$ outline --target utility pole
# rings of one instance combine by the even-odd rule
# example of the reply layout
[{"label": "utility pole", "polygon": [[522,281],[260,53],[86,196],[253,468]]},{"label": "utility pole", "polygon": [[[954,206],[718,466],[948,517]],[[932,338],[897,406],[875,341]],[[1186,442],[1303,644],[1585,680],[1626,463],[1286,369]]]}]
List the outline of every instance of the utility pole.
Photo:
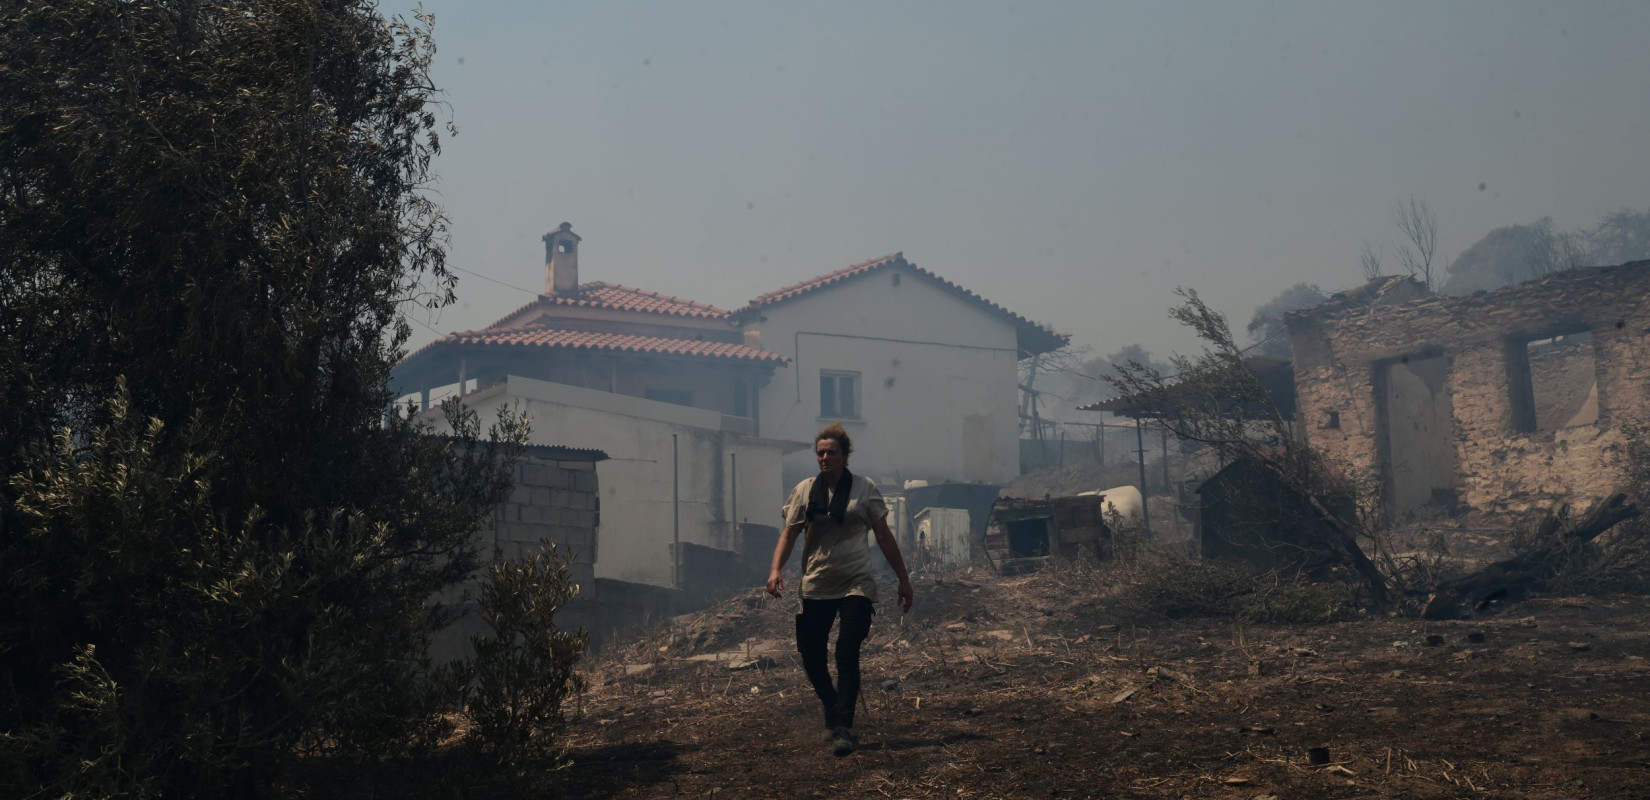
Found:
[{"label": "utility pole", "polygon": [[1142,506],[1141,511],[1144,534],[1146,538],[1150,538],[1152,533],[1151,529],[1149,511],[1149,498],[1144,461],[1143,426],[1142,418],[1136,415],[1137,449],[1139,479],[1142,498]]},{"label": "utility pole", "polygon": [[1166,492],[1172,492],[1167,444],[1168,438],[1168,430],[1165,425],[1161,430],[1161,441],[1163,464],[1163,476]]},{"label": "utility pole", "polygon": [[[1168,437],[1168,428],[1165,424],[1161,429],[1161,437],[1163,469],[1163,476],[1166,494],[1170,497],[1172,503],[1178,508],[1180,497],[1177,487],[1171,484],[1171,475],[1169,463],[1169,452],[1167,447]],[[1179,531],[1180,526],[1180,519],[1178,513],[1173,519],[1172,529]]]},{"label": "utility pole", "polygon": [[681,589],[681,566],[682,562],[680,536],[679,497],[679,459],[678,434],[672,433],[673,471],[672,479],[673,493],[673,587]]}]

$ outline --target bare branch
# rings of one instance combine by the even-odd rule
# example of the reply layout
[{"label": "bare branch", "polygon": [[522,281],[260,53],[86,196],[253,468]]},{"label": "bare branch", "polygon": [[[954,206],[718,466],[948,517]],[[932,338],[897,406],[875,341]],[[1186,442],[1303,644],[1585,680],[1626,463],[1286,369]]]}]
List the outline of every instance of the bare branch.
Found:
[{"label": "bare branch", "polygon": [[1588,258],[1586,236],[1580,232],[1558,231],[1551,217],[1545,217],[1531,226],[1532,233],[1524,245],[1523,254],[1529,280],[1557,272],[1574,269],[1584,265]]},{"label": "bare branch", "polygon": [[1184,302],[1170,311],[1171,317],[1194,330],[1205,347],[1197,356],[1176,355],[1170,360],[1176,373],[1172,379],[1151,366],[1133,362],[1122,365],[1107,380],[1143,414],[1154,417],[1176,437],[1208,446],[1224,464],[1243,459],[1276,476],[1312,510],[1306,528],[1322,531],[1319,545],[1334,553],[1357,574],[1375,605],[1384,605],[1389,597],[1385,579],[1360,548],[1356,540],[1367,533],[1360,520],[1328,507],[1322,497],[1349,495],[1355,488],[1295,431],[1233,338],[1224,316],[1208,307],[1193,289],[1177,289]]},{"label": "bare branch", "polygon": [[1434,289],[1433,264],[1437,242],[1437,215],[1424,200],[1418,200],[1412,196],[1406,201],[1399,201],[1394,210],[1394,221],[1406,240],[1398,249],[1398,258],[1409,274],[1420,278],[1429,290]]},{"label": "bare branch", "polygon": [[1382,253],[1380,247],[1371,245],[1367,240],[1362,240],[1359,258],[1361,272],[1366,281],[1371,281],[1382,276]]}]

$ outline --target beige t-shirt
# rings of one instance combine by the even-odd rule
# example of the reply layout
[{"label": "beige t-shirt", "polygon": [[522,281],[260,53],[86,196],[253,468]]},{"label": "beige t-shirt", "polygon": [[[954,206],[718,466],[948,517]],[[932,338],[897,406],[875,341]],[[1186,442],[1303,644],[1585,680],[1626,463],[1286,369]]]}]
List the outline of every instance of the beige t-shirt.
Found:
[{"label": "beige t-shirt", "polygon": [[[843,523],[839,523],[828,515],[818,516],[806,528],[802,567],[801,596],[806,599],[837,599],[849,596],[861,596],[874,602],[877,598],[876,582],[871,559],[868,533],[875,521],[885,518],[888,512],[883,496],[875,483],[865,476],[854,474]],[[786,526],[801,524],[815,478],[808,478],[796,485],[783,508]],[[827,492],[834,501],[834,487]]]}]

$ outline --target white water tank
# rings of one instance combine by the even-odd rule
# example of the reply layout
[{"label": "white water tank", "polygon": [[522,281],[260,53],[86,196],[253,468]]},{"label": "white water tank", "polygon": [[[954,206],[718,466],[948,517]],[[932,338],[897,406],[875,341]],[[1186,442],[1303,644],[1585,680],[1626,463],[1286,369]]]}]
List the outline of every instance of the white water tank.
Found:
[{"label": "white water tank", "polygon": [[1143,497],[1138,488],[1131,485],[1124,485],[1101,490],[1082,492],[1078,496],[1104,496],[1103,511],[1109,523],[1114,514],[1121,519],[1124,525],[1137,526],[1143,524]]}]

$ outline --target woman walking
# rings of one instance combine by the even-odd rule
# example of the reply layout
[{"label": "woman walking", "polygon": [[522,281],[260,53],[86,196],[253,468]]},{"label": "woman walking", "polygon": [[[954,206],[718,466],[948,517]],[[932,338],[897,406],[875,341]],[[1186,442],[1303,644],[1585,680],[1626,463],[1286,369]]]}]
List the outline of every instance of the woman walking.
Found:
[{"label": "woman walking", "polygon": [[[869,530],[898,578],[897,603],[904,613],[910,610],[914,595],[899,548],[886,522],[887,507],[875,482],[851,473],[846,466],[852,450],[850,438],[839,422],[819,431],[814,448],[820,474],[797,483],[784,507],[785,526],[774,553],[766,590],[774,597],[782,597],[785,588],[782,572],[800,532],[806,531],[800,592],[802,610],[796,617],[797,646],[805,672],[823,706],[825,723],[834,754],[845,757],[856,749],[858,740],[852,726],[860,685],[860,648],[869,633],[878,593],[866,536]],[[826,663],[829,631],[837,618],[841,620],[836,645],[837,680],[834,686]]]}]

